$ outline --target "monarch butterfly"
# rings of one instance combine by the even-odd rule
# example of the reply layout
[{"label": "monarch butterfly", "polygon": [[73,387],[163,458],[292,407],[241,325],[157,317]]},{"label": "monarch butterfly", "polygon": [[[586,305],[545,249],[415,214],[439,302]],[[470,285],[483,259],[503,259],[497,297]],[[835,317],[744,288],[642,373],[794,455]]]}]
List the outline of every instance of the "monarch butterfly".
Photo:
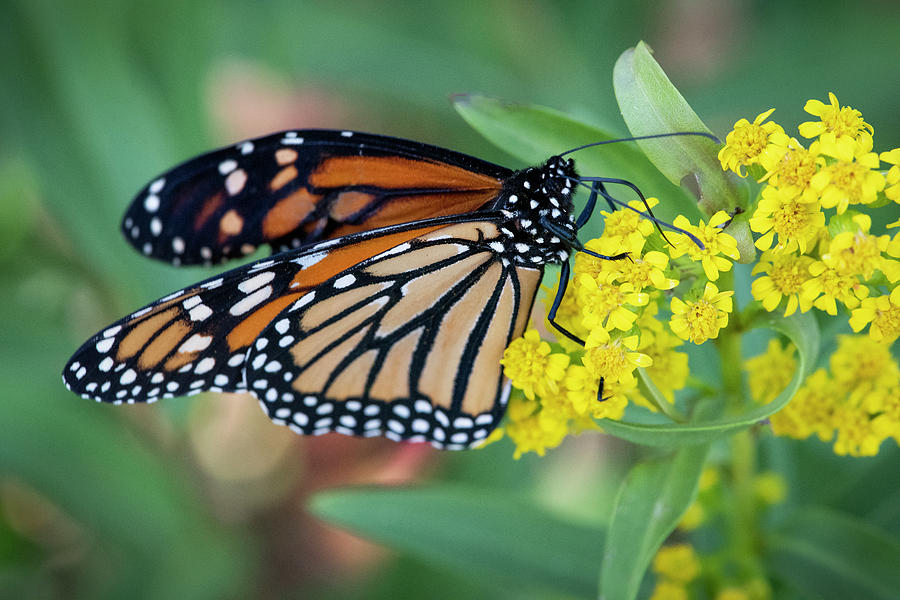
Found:
[{"label": "monarch butterfly", "polygon": [[[143,402],[207,391],[252,393],[272,421],[304,434],[383,435],[394,440],[427,441],[438,448],[461,449],[478,444],[497,426],[504,413],[510,389],[498,363],[507,344],[523,332],[546,264],[561,263],[566,274],[570,251],[581,248],[576,235],[590,211],[574,218],[572,196],[579,179],[572,160],[557,155],[538,166],[515,171],[453,151],[411,141],[350,131],[297,130],[246,141],[191,159],[149,183],[135,198],[122,221],[125,238],[143,254],[178,265],[215,263],[252,252],[267,243],[278,253],[224,273],[161,298],[97,333],[76,352],[62,372],[65,386],[84,397],[117,404]],[[603,179],[593,178],[590,208],[602,190]]]}]

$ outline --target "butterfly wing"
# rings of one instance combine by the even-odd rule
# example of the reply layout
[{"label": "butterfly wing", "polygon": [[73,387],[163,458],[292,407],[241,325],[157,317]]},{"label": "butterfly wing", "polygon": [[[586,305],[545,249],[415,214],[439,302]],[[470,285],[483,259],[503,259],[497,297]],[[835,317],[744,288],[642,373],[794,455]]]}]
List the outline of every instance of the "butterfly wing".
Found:
[{"label": "butterfly wing", "polygon": [[320,130],[302,130],[285,132],[247,141],[196,157],[167,172],[143,188],[126,212],[122,226],[125,238],[143,254],[176,264],[209,264],[252,253],[260,244],[269,244],[278,251],[360,231],[443,216],[468,213],[491,206],[511,170],[466,155],[417,142],[355,132]]},{"label": "butterfly wing", "polygon": [[367,258],[443,225],[420,226],[412,224],[379,231],[349,236],[246,265],[171,294],[120,320],[88,340],[72,357],[63,372],[63,379],[69,389],[86,397],[115,403],[153,401],[161,397],[183,396],[206,390],[231,392],[244,390],[244,359],[250,345],[274,316],[316,286]]},{"label": "butterfly wing", "polygon": [[469,446],[486,437],[503,416],[507,393],[499,361],[508,342],[523,331],[543,271],[510,263],[494,249],[501,234],[492,222],[439,219],[349,236],[247,265],[158,300],[94,336],[71,358],[62,375],[68,388],[86,397],[118,403],[142,402],[205,391],[252,391],[272,419],[303,433],[321,434],[329,431],[364,436],[383,434],[393,439],[426,440],[451,450]]},{"label": "butterfly wing", "polygon": [[490,247],[501,238],[497,226],[489,222],[458,223],[417,237],[341,273],[295,301],[271,321],[255,341],[247,355],[246,382],[274,422],[288,426],[303,434],[339,433],[363,436],[384,435],[395,440],[429,441],[436,446],[451,449],[466,448],[483,440],[504,416],[507,393],[499,360],[509,342],[523,332],[543,270],[513,265]]}]

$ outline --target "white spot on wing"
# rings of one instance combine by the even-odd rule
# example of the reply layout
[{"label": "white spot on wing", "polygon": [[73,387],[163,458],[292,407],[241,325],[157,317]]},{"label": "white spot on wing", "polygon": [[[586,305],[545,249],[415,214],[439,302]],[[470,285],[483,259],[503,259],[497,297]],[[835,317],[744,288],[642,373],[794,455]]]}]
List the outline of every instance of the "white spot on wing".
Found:
[{"label": "white spot on wing", "polygon": [[250,294],[232,306],[229,311],[233,316],[238,316],[247,312],[265,300],[271,295],[273,290],[271,286],[266,286]]},{"label": "white spot on wing", "polygon": [[317,252],[315,253],[301,256],[293,260],[293,262],[299,265],[304,269],[308,268],[314,265],[326,257],[328,253],[326,252]]},{"label": "white spot on wing", "polygon": [[195,334],[182,343],[178,350],[179,352],[184,353],[197,352],[206,349],[211,343],[213,338],[209,335]]},{"label": "white spot on wing", "polygon": [[334,283],[334,287],[340,289],[347,287],[351,285],[356,281],[356,277],[351,274],[347,274],[337,279]]},{"label": "white spot on wing", "polygon": [[230,173],[225,180],[225,187],[230,196],[234,196],[242,191],[247,180],[247,173],[241,168]]},{"label": "white spot on wing", "polygon": [[205,304],[200,304],[189,311],[189,316],[192,321],[202,321],[206,319],[211,316],[213,311]]},{"label": "white spot on wing", "polygon": [[216,360],[211,357],[207,357],[198,362],[194,370],[195,374],[203,374],[208,372],[214,368]]},{"label": "white spot on wing", "polygon": [[377,259],[401,253],[406,251],[411,247],[410,243],[406,242],[385,251],[381,253],[375,257]]},{"label": "white spot on wing", "polygon": [[135,381],[137,377],[137,373],[132,369],[128,369],[121,374],[120,381],[121,385],[127,385]]},{"label": "white spot on wing", "polygon": [[272,271],[266,271],[242,282],[238,286],[239,290],[246,294],[251,292],[271,282],[275,277],[275,273]]},{"label": "white spot on wing", "polygon": [[237,168],[237,162],[232,159],[227,159],[218,164],[218,169],[221,175],[227,175],[232,172]]},{"label": "white spot on wing", "polygon": [[313,301],[315,296],[315,291],[310,291],[295,302],[292,306],[290,310],[293,311],[303,307]]},{"label": "white spot on wing", "polygon": [[147,212],[153,213],[157,211],[160,205],[160,198],[155,194],[149,194],[145,199],[144,203],[144,207]]}]

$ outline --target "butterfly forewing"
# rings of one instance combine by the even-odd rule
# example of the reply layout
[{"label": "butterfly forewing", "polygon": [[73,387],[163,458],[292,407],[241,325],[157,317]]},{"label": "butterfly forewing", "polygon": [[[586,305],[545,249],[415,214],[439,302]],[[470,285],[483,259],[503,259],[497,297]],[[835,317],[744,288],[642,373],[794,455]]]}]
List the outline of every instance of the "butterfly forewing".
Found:
[{"label": "butterfly forewing", "polygon": [[301,433],[318,434],[334,431],[359,436],[383,435],[396,440],[418,440],[453,449],[465,448],[484,439],[502,418],[506,401],[500,358],[511,339],[523,331],[542,270],[510,264],[489,246],[500,237],[496,225],[488,222],[471,222],[444,227],[396,246],[344,272],[305,295],[272,320],[252,346],[247,358],[246,377],[249,389],[260,398],[264,410],[276,423],[287,424]]},{"label": "butterfly forewing", "polygon": [[392,225],[490,208],[510,171],[494,164],[429,145],[377,135],[325,130],[302,130],[284,132],[244,142],[194,158],[155,179],[138,194],[123,219],[123,232],[131,244],[148,256],[179,264],[213,263],[253,252],[260,244],[270,244],[277,250],[294,248],[321,240]]}]

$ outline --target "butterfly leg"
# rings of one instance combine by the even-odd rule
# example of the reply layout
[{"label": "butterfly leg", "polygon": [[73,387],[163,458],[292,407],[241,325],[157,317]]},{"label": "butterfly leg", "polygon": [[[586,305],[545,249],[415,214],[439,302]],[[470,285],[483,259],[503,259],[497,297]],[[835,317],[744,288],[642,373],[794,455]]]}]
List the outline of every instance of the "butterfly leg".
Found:
[{"label": "butterfly leg", "polygon": [[[584,341],[570,332],[556,321],[557,312],[565,293],[570,275],[568,262],[564,262],[561,267],[560,282],[557,292],[548,315],[548,320],[559,332],[580,345],[584,347]],[[601,377],[598,384],[597,401],[602,402],[609,399],[603,397],[604,383],[604,379]]]},{"label": "butterfly leg", "polygon": [[584,341],[569,331],[556,321],[557,312],[567,289],[570,273],[569,263],[567,261],[562,263],[561,267],[559,285],[548,315],[548,320],[553,327],[568,338],[578,344],[584,346]]},{"label": "butterfly leg", "polygon": [[610,397],[603,398],[604,383],[604,379],[602,376],[599,381],[598,387],[597,400],[599,402],[607,401]]}]

